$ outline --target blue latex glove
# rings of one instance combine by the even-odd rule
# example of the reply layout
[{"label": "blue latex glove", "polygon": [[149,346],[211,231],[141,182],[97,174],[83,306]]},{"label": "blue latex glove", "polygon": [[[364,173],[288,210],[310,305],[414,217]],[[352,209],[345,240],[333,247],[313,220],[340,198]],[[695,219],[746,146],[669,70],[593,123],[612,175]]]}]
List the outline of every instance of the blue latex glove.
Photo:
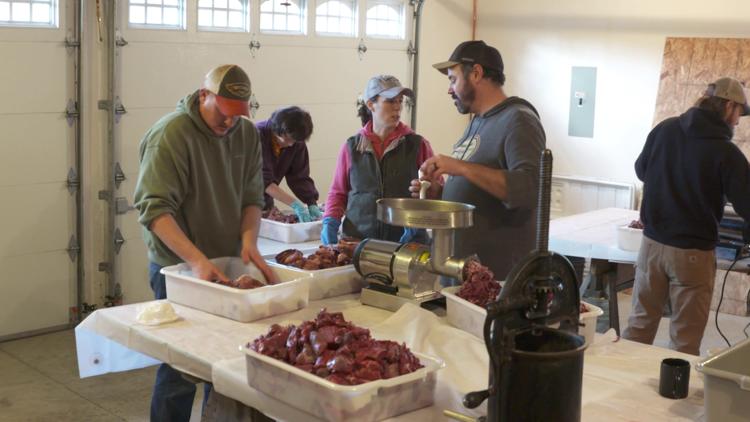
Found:
[{"label": "blue latex glove", "polygon": [[311,218],[312,221],[316,221],[321,219],[323,214],[322,213],[320,209],[317,205],[313,204],[308,207],[309,214]]},{"label": "blue latex glove", "polygon": [[321,236],[321,240],[324,245],[336,244],[338,241],[338,231],[342,220],[332,217],[325,217],[323,220]]},{"label": "blue latex glove", "polygon": [[302,202],[298,201],[294,201],[291,205],[291,207],[297,216],[300,223],[309,222],[311,221],[310,215],[308,210],[306,206]]},{"label": "blue latex glove", "polygon": [[412,241],[417,234],[418,230],[419,229],[409,228],[405,227],[402,235],[399,241],[401,243],[407,243]]}]

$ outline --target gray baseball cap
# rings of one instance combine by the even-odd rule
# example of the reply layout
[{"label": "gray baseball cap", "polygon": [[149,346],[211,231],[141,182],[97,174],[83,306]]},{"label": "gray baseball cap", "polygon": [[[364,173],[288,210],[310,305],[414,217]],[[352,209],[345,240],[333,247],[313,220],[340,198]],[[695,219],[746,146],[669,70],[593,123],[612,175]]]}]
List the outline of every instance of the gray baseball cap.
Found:
[{"label": "gray baseball cap", "polygon": [[369,79],[363,95],[365,100],[369,100],[379,95],[387,99],[391,99],[396,97],[401,94],[414,98],[414,94],[411,89],[403,87],[398,79],[391,75],[378,75]]},{"label": "gray baseball cap", "polygon": [[747,96],[744,88],[741,82],[733,78],[727,77],[723,77],[708,85],[705,95],[721,98],[732,101],[743,106],[743,111],[742,116],[750,115],[750,105],[748,105]]}]

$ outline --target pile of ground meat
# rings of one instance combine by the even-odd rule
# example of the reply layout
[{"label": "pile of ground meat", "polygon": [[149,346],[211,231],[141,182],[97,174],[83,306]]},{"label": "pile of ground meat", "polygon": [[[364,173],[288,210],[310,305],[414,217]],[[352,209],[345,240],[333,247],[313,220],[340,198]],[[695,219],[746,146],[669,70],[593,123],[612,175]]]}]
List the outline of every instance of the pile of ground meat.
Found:
[{"label": "pile of ground meat", "polygon": [[292,325],[284,327],[277,324],[272,325],[268,333],[248,343],[247,347],[259,353],[282,361],[332,382],[343,385],[356,385],[379,379],[387,379],[413,372],[423,367],[419,360],[405,345],[390,341],[376,340],[371,337],[369,330],[355,325],[345,320],[341,312],[328,313],[324,308],[313,321],[305,321],[298,326]]},{"label": "pile of ground meat", "polygon": [[262,218],[270,220],[287,224],[295,224],[299,223],[299,219],[294,213],[286,214],[279,210],[277,207],[274,206],[270,209],[262,211]]},{"label": "pile of ground meat", "polygon": [[262,218],[278,222],[289,224],[295,224],[299,222],[298,217],[294,214],[286,214],[282,213],[279,209],[274,206],[271,209],[262,211]]},{"label": "pile of ground meat", "polygon": [[632,220],[628,225],[629,228],[640,229],[644,229],[644,227],[643,223],[639,220]]},{"label": "pile of ground meat", "polygon": [[456,294],[463,299],[484,308],[490,303],[495,301],[499,294],[501,287],[498,282],[494,279],[494,274],[487,267],[482,265],[476,260],[470,260],[465,266],[463,271],[464,281],[460,289]]},{"label": "pile of ground meat", "polygon": [[588,309],[585,304],[581,302],[580,304],[579,313],[580,314],[582,314],[588,312]]},{"label": "pile of ground meat", "polygon": [[344,238],[336,246],[326,246],[322,245],[313,253],[305,257],[301,251],[296,249],[289,249],[281,252],[275,256],[276,262],[284,265],[291,266],[311,271],[352,264],[353,251],[358,243],[350,238]]},{"label": "pile of ground meat", "polygon": [[219,280],[212,280],[212,282],[235,288],[242,289],[252,289],[265,286],[266,284],[258,280],[247,274],[243,274],[235,279],[227,282],[223,282]]}]

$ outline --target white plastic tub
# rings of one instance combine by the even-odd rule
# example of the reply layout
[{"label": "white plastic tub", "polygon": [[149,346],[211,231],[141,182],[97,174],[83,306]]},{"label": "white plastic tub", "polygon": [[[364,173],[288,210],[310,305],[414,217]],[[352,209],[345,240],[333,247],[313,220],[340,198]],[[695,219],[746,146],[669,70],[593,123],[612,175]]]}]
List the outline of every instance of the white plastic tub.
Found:
[{"label": "white plastic tub", "polygon": [[641,229],[631,228],[627,226],[619,226],[617,229],[617,238],[618,248],[623,250],[630,251],[639,251],[643,234],[643,230]]},{"label": "white plastic tub", "polygon": [[[276,254],[262,256],[274,268],[281,268],[292,274],[296,274],[300,277],[310,277],[309,300],[320,300],[325,298],[338,296],[361,291],[363,284],[362,278],[356,271],[353,264],[343,266],[317,270],[305,270],[295,267],[283,265],[276,262],[275,258]],[[319,248],[300,249],[305,257],[315,252]]]},{"label": "white plastic tub", "polygon": [[747,339],[715,355],[701,361],[695,365],[695,369],[704,374],[705,414],[706,422],[733,422],[748,421],[750,417],[750,339]]},{"label": "white plastic tub", "polygon": [[[247,322],[297,310],[307,306],[309,298],[309,276],[276,268],[272,268],[282,281],[281,283],[253,289],[239,289],[195,278],[187,264],[182,264],[163,268],[161,272],[165,275],[167,295],[169,301],[242,322]],[[224,257],[210,260],[228,277],[235,278],[243,274],[249,274],[256,279],[264,281],[262,274],[253,264],[245,265],[239,257]]]},{"label": "white plastic tub", "polygon": [[273,240],[286,243],[299,243],[313,240],[320,239],[322,228],[322,221],[318,221],[303,223],[288,224],[262,218],[259,230],[259,236]]},{"label": "white plastic tub", "polygon": [[243,347],[246,353],[246,364],[248,384],[252,387],[299,409],[329,421],[356,421],[361,422],[379,420],[433,405],[437,376],[436,371],[445,365],[440,359],[414,352],[424,367],[414,372],[385,380],[378,380],[354,386],[348,386],[336,384],[280,361]]},{"label": "white plastic tub", "polygon": [[[472,303],[461,298],[456,295],[461,286],[444,287],[440,293],[446,297],[447,313],[447,319],[450,324],[457,328],[470,333],[483,340],[483,328],[487,313],[486,310]],[[579,320],[584,326],[579,328],[579,333],[584,336],[587,347],[594,340],[597,318],[603,314],[603,310],[596,306],[582,301],[589,311],[579,315]]]}]

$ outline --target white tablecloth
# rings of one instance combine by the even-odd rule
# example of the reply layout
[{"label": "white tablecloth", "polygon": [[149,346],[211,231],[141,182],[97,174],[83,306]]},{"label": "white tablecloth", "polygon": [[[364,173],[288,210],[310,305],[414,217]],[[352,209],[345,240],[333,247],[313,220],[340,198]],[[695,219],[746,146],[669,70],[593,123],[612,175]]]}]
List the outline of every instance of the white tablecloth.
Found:
[{"label": "white tablecloth", "polygon": [[[81,377],[141,367],[145,364],[135,358],[146,355],[202,379],[213,381],[216,391],[260,410],[275,418],[283,420],[313,420],[311,416],[249,387],[246,380],[245,359],[239,347],[266,331],[271,323],[296,323],[313,318],[321,307],[343,312],[346,318],[359,325],[371,328],[375,337],[406,342],[413,350],[439,357],[447,364],[439,373],[434,406],[400,416],[393,420],[406,421],[440,420],[444,408],[475,416],[486,413],[485,404],[473,411],[463,408],[460,403],[464,393],[486,388],[488,372],[488,357],[483,344],[479,339],[446,324],[445,320],[417,307],[408,305],[395,314],[376,308],[361,305],[354,294],[315,302],[303,310],[251,323],[240,323],[178,305],[173,305],[182,320],[154,327],[136,323],[139,304],[98,310],[75,328]],[[666,357],[682,357],[694,362],[695,357],[664,349],[621,340],[613,343],[613,337],[599,335],[585,355],[582,410],[584,421],[613,420],[617,421],[702,420],[703,386],[701,378],[694,370],[691,375],[690,397],[675,401],[660,397],[657,392],[660,360]],[[123,346],[118,353],[110,354],[112,340]],[[129,361],[123,361],[127,350],[131,350]]]},{"label": "white tablecloth", "polygon": [[629,224],[631,221],[639,219],[639,212],[634,210],[615,208],[607,208],[559,218],[550,221],[549,242],[549,250],[559,253],[564,255],[626,263],[635,263],[638,251],[625,251],[617,247],[617,227]]}]

